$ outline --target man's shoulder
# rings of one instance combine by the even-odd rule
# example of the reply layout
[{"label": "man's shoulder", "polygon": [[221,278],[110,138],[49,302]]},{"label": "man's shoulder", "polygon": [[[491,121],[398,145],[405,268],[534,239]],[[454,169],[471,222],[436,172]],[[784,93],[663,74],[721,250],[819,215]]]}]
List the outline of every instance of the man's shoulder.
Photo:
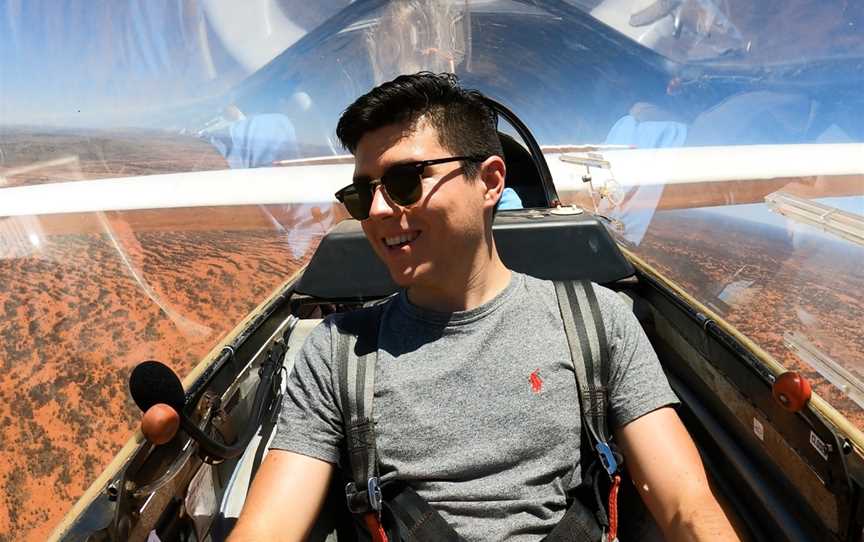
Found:
[{"label": "man's shoulder", "polygon": [[[604,307],[626,308],[627,304],[620,294],[602,285],[589,281],[589,284],[595,293],[598,303],[602,309]],[[525,289],[530,293],[549,296],[555,298],[555,281],[539,278],[529,275],[523,275],[524,279]]]},{"label": "man's shoulder", "polygon": [[624,294],[601,285],[595,283],[591,283],[601,310],[605,308],[610,311],[614,311],[618,312],[622,311],[629,312],[632,305],[632,300]]},{"label": "man's shoulder", "polygon": [[390,298],[381,303],[349,311],[330,314],[323,318],[310,332],[304,342],[304,348],[313,344],[321,346],[337,339],[338,335],[352,335],[357,336],[373,328],[377,323]]},{"label": "man's shoulder", "polygon": [[[588,282],[596,295],[597,303],[605,325],[614,327],[623,322],[625,324],[630,322],[629,314],[631,313],[632,302],[624,295],[609,288],[593,282]],[[524,283],[525,293],[530,296],[538,296],[544,303],[557,309],[557,296],[555,290],[554,281],[539,278],[524,274]]]},{"label": "man's shoulder", "polygon": [[543,279],[533,276],[513,271],[514,275],[522,277],[522,288],[530,295],[542,295],[546,297],[555,296],[554,284],[552,280]]},{"label": "man's shoulder", "polygon": [[382,313],[390,302],[389,298],[383,303],[346,312],[335,313],[327,316],[309,332],[303,341],[300,351],[299,358],[314,371],[329,370],[338,354],[338,344],[341,339],[354,337],[358,340],[368,341],[377,342],[378,323]]},{"label": "man's shoulder", "polygon": [[342,335],[348,335],[359,336],[376,330],[381,319],[388,308],[395,300],[396,294],[373,304],[349,311],[337,313],[331,315],[324,319],[324,324],[331,330]]}]

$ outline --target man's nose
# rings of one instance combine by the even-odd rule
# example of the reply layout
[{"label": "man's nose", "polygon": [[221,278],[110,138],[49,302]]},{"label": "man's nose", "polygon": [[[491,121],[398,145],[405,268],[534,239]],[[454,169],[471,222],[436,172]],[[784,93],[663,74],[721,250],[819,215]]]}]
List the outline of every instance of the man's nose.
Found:
[{"label": "man's nose", "polygon": [[370,217],[379,218],[383,218],[392,215],[396,211],[395,206],[385,195],[383,186],[378,185],[373,188],[372,199],[369,214]]}]

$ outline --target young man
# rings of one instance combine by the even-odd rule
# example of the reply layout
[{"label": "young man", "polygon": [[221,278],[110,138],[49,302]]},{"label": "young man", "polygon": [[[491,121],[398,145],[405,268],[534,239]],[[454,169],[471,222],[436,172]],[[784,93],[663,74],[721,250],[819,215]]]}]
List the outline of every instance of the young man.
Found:
[{"label": "young man", "polygon": [[[467,540],[541,540],[565,514],[567,492],[579,484],[580,421],[574,372],[552,283],[509,271],[499,259],[492,234],[493,211],[503,191],[505,171],[493,115],[477,93],[462,90],[453,76],[422,73],[387,82],[357,100],[342,116],[336,133],[356,158],[354,183],[339,193],[352,215],[360,219],[368,240],[402,291],[388,302],[381,315],[373,419],[382,480],[401,479],[427,501]],[[710,491],[698,453],[671,405],[677,401],[637,320],[614,292],[595,286],[607,334],[611,364],[610,422],[630,475],[668,540],[734,540],[733,530]],[[231,540],[303,539],[316,518],[343,445],[344,431],[333,352],[343,319],[329,318],[312,332],[296,360],[272,448],[257,475]]]}]

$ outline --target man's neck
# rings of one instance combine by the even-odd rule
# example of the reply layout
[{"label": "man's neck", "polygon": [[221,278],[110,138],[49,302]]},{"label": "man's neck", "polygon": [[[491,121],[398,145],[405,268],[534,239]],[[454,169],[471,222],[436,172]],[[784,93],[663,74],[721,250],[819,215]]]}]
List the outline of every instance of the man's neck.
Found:
[{"label": "man's neck", "polygon": [[452,312],[469,310],[478,307],[491,300],[506,288],[511,278],[511,271],[505,267],[496,253],[493,249],[491,258],[463,273],[451,273],[443,280],[434,286],[413,286],[408,288],[407,295],[412,304],[422,308],[439,312]]}]

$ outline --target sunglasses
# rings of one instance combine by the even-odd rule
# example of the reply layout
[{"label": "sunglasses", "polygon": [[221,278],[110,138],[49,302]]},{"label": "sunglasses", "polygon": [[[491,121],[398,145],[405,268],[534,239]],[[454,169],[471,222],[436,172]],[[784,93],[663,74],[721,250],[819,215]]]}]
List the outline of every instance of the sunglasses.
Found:
[{"label": "sunglasses", "polygon": [[412,205],[418,202],[422,195],[422,173],[427,166],[458,161],[482,162],[486,158],[477,156],[458,156],[392,165],[379,179],[365,181],[363,177],[356,178],[354,182],[338,191],[335,195],[336,199],[344,205],[352,217],[358,220],[364,220],[368,218],[376,185],[381,185],[389,199],[394,203],[404,207]]}]

